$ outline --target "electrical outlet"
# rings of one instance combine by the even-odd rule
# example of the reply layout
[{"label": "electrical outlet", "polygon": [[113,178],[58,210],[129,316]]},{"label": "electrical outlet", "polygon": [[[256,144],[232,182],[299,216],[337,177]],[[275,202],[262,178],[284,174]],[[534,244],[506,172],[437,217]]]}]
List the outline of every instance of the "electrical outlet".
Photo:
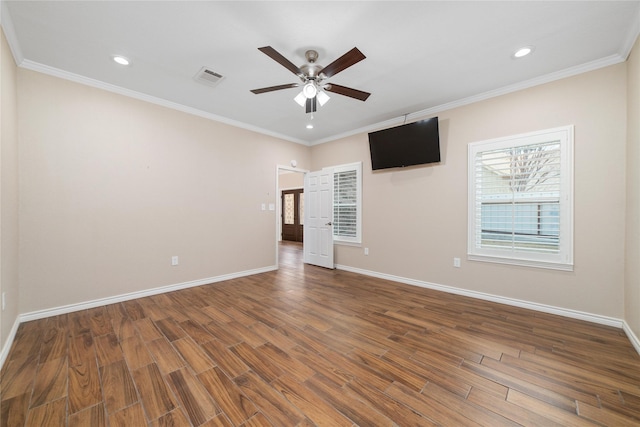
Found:
[{"label": "electrical outlet", "polygon": [[370,248],[366,247],[364,249],[364,255],[367,256],[369,255],[369,249]]},{"label": "electrical outlet", "polygon": [[171,260],[171,264],[172,266],[176,266],[180,263],[179,262],[178,256],[172,256]]},{"label": "electrical outlet", "polygon": [[460,268],[461,264],[461,262],[460,258],[455,257],[453,260],[453,266],[457,268]]}]

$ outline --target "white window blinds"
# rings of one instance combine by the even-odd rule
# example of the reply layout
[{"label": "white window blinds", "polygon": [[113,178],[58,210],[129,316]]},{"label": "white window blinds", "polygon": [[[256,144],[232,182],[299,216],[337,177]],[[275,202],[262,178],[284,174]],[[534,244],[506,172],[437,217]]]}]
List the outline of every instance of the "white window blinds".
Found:
[{"label": "white window blinds", "polygon": [[494,261],[568,269],[572,262],[572,204],[571,143],[572,129],[570,127],[485,142],[470,144],[469,159],[470,193],[469,208],[469,259],[489,259]]},{"label": "white window blinds", "polygon": [[361,163],[355,163],[353,164],[338,166],[334,167],[334,200],[333,205],[334,209],[333,232],[335,241],[351,243],[361,243]]},{"label": "white window blinds", "polygon": [[345,237],[355,237],[357,233],[357,176],[356,171],[334,172],[334,235]]}]

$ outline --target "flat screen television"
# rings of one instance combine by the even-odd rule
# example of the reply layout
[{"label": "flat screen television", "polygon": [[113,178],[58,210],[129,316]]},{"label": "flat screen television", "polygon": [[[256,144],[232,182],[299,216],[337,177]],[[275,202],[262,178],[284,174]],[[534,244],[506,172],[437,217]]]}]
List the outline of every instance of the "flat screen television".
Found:
[{"label": "flat screen television", "polygon": [[438,117],[432,118],[374,132],[368,133],[372,166],[373,170],[402,167],[440,162],[440,154]]}]

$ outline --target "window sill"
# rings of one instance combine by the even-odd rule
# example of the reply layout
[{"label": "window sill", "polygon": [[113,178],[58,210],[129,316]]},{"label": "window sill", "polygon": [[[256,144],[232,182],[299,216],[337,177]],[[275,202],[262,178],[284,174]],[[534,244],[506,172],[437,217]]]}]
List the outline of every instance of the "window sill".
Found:
[{"label": "window sill", "polygon": [[334,239],[334,245],[352,246],[357,247],[361,247],[363,243],[359,242],[354,242],[338,240]]},{"label": "window sill", "polygon": [[512,265],[526,267],[530,267],[565,271],[569,271],[570,272],[574,270],[573,264],[534,260],[510,258],[490,256],[480,255],[468,254],[467,259],[471,261],[475,261],[492,263]]}]

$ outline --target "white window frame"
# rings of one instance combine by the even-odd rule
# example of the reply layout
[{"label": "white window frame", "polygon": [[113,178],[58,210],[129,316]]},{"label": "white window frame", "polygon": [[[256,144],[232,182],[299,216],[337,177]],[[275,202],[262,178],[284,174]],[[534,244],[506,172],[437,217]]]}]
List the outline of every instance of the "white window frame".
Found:
[{"label": "white window frame", "polygon": [[[336,244],[353,245],[357,246],[362,244],[362,162],[356,162],[352,163],[346,164],[331,167],[333,170],[334,175],[341,172],[355,171],[356,173],[357,186],[356,203],[356,236],[352,237],[336,235],[334,227],[334,231],[333,237]],[[334,196],[334,212],[335,208],[336,199]]]},{"label": "white window frame", "polygon": [[[468,147],[468,259],[472,261],[479,261],[562,270],[567,271],[573,271],[573,208],[574,190],[573,186],[574,140],[574,127],[570,125],[561,127],[512,136],[470,143]],[[550,254],[525,252],[510,248],[484,248],[479,245],[477,227],[481,226],[478,220],[476,208],[477,201],[475,163],[477,154],[487,151],[506,149],[513,147],[544,143],[553,141],[560,141],[560,170],[561,178],[559,202],[560,206],[560,229],[559,252]]]}]

